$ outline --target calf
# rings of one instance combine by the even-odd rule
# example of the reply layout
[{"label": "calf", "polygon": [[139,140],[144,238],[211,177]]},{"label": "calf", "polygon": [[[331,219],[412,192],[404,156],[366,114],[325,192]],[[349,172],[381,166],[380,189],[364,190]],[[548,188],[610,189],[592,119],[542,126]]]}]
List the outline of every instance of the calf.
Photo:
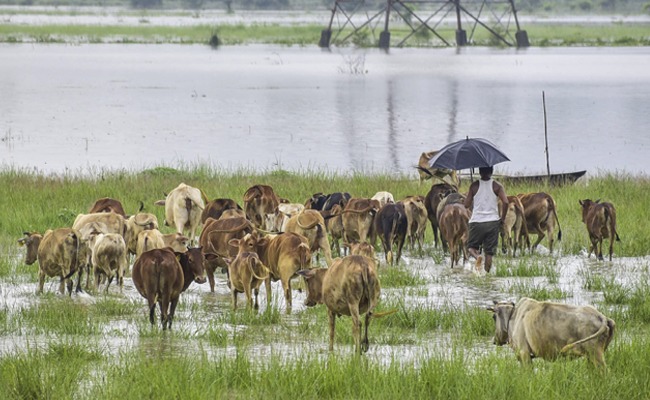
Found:
[{"label": "calf", "polygon": [[521,364],[530,364],[532,358],[538,357],[548,360],[553,360],[560,356],[585,356],[596,366],[606,368],[604,353],[613,337],[615,326],[614,321],[606,317],[591,306],[579,306],[548,302],[541,302],[528,298],[521,298],[516,304],[509,302],[495,302],[494,306],[487,308],[494,313],[495,325],[495,334],[494,343],[500,346],[509,343]]},{"label": "calf", "polygon": [[358,255],[365,256],[374,260],[375,258],[375,252],[373,246],[366,242],[362,242],[358,243],[345,244],[350,248],[350,255]]},{"label": "calf", "polygon": [[331,244],[331,248],[336,251],[337,255],[341,255],[340,241],[344,235],[344,230],[342,216],[342,208],[339,204],[335,204],[330,210],[325,210],[319,211],[323,217],[325,224],[326,229],[330,236],[332,240]]},{"label": "calf", "polygon": [[90,242],[92,257],[92,262],[95,279],[95,290],[99,286],[101,275],[108,277],[105,291],[107,292],[115,274],[117,277],[117,281],[121,292],[123,287],[123,277],[128,268],[126,244],[121,234],[111,233],[104,234],[102,233],[93,237]]},{"label": "calf", "polygon": [[[438,230],[439,226],[437,216],[437,209],[440,202],[448,194],[457,192],[457,188],[446,183],[433,184],[425,198],[425,207],[427,211],[427,215],[432,227],[434,238],[434,246],[438,248],[439,240]],[[444,242],[443,244],[443,250],[444,248]]]},{"label": "calf", "polygon": [[[234,239],[230,240],[229,244],[234,247],[238,247],[238,253],[235,259],[228,263],[228,273],[232,295],[233,310],[237,308],[237,293],[245,293],[248,307],[259,308],[258,298],[260,284],[270,277],[270,271],[260,260],[256,252],[256,242],[252,239],[250,233],[241,239]],[[271,299],[267,293],[267,301]],[[253,292],[255,297],[253,304]]]},{"label": "calf", "polygon": [[87,251],[87,247],[78,231],[68,228],[58,228],[58,229],[46,231],[37,250],[37,256],[39,264],[39,284],[38,293],[42,293],[46,276],[51,277],[59,276],[60,280],[59,293],[64,294],[66,285],[70,296],[72,293],[73,282],[69,279],[75,272],[79,271],[76,291],[81,292],[81,280],[83,271],[82,267]]},{"label": "calf", "polygon": [[[307,297],[304,303],[309,307],[324,303],[328,309],[330,332],[329,339],[329,350],[333,351],[336,317],[343,315],[352,316],[352,328],[356,353],[361,354],[369,349],[368,329],[373,310],[377,305],[380,295],[380,285],[374,260],[367,257],[356,255],[352,255],[336,260],[329,269],[302,270],[298,273],[305,278],[307,285]],[[360,316],[365,314],[365,326],[362,340],[360,331],[361,327]]]},{"label": "calf", "polygon": [[42,240],[43,236],[37,232],[24,232],[24,237],[18,240],[19,246],[26,246],[25,263],[27,265],[32,265],[37,259],[39,246]]},{"label": "calf", "polygon": [[137,258],[133,267],[132,276],[134,285],[142,297],[146,299],[148,303],[150,324],[154,325],[155,319],[155,307],[158,302],[161,312],[161,319],[163,330],[172,327],[172,322],[177,304],[181,293],[187,289],[192,282],[205,283],[205,276],[202,264],[202,254],[200,248],[189,249],[186,253],[176,255],[170,248],[156,249],[145,252]]},{"label": "calf", "polygon": [[440,214],[440,225],[441,235],[448,244],[451,257],[451,267],[458,265],[461,251],[463,255],[463,264],[467,259],[467,250],[466,245],[468,237],[470,212],[463,204],[455,203],[446,205]]},{"label": "calf", "polygon": [[[380,238],[385,254],[386,263],[393,265],[399,263],[403,246],[405,241],[407,230],[407,220],[403,205],[400,203],[388,203],[379,210],[375,217],[374,222],[375,231]],[[397,245],[397,250],[396,257],[393,257],[393,246]]]},{"label": "calf", "polygon": [[[524,209],[518,197],[514,196],[507,196],[508,200],[508,206],[505,218],[504,218],[500,233],[503,253],[509,253],[514,256],[518,248],[523,249],[525,243],[530,247],[530,242],[527,229]],[[499,198],[498,206],[501,210],[501,202]]]},{"label": "calf", "polygon": [[599,260],[603,260],[602,249],[603,239],[609,239],[609,259],[611,262],[613,252],[614,240],[620,241],[616,228],[616,210],[612,203],[606,202],[600,203],[600,200],[593,201],[588,199],[578,201],[582,208],[582,220],[585,224],[588,232],[591,243],[588,256],[589,257],[593,251]]},{"label": "calf", "polygon": [[426,199],[422,196],[409,196],[399,202],[403,204],[403,205],[407,220],[407,239],[409,242],[411,250],[415,248],[416,241],[421,252],[423,248],[427,217],[427,211],[424,203]]},{"label": "calf", "polygon": [[553,236],[556,224],[558,228],[557,241],[561,240],[562,234],[559,221],[557,214],[555,201],[549,194],[542,192],[535,193],[519,194],[517,196],[523,205],[525,218],[527,229],[529,234],[537,234],[537,241],[532,245],[531,251],[537,247],[544,237],[548,236],[549,242],[549,252],[553,252],[554,237]]},{"label": "calf", "polygon": [[136,256],[138,256],[144,252],[157,248],[161,248],[170,247],[175,252],[181,253],[186,252],[190,241],[186,236],[178,233],[162,234],[159,230],[155,229],[141,231],[138,235],[136,252]]},{"label": "calf", "polygon": [[131,216],[126,220],[125,235],[125,240],[129,254],[137,255],[137,241],[139,233],[145,230],[159,229],[157,217],[153,214],[149,213],[138,212],[137,214]]}]

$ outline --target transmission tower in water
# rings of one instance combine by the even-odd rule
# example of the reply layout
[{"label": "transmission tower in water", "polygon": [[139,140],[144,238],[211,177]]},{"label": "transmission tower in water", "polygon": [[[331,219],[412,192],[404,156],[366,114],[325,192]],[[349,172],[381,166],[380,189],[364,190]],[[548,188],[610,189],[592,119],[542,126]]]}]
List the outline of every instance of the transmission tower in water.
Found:
[{"label": "transmission tower in water", "polygon": [[362,0],[334,0],[329,26],[322,31],[319,46],[329,48],[331,44],[340,45],[349,42],[361,43],[365,45],[377,43],[380,48],[391,48],[391,24],[398,33],[398,38],[392,46],[400,47],[411,41],[420,46],[464,46],[473,43],[475,35],[488,32],[489,42],[498,45],[529,47],[528,34],[520,28],[515,7],[514,0],[382,0],[378,1]]}]

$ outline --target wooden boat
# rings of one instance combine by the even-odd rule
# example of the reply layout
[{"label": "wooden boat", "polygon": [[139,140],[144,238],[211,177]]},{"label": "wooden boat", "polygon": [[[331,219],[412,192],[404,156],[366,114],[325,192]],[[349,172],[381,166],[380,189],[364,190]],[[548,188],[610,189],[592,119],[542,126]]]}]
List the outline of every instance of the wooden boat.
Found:
[{"label": "wooden boat", "polygon": [[586,169],[581,171],[578,171],[562,173],[558,173],[549,175],[511,176],[495,176],[496,179],[504,183],[517,184],[531,183],[532,184],[543,184],[548,180],[551,185],[556,186],[560,186],[574,183],[578,179],[586,174]]}]

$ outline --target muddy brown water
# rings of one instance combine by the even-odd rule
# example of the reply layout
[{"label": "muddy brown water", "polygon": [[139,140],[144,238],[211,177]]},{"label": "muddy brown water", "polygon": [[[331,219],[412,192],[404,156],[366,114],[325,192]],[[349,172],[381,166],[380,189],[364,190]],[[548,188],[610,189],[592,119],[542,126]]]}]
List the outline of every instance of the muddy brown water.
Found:
[{"label": "muddy brown water", "polygon": [[[518,284],[542,288],[560,288],[566,297],[557,301],[574,304],[597,304],[603,301],[603,293],[586,290],[584,285],[586,274],[598,275],[631,289],[641,280],[647,280],[650,272],[650,257],[615,258],[612,262],[599,262],[592,257],[587,259],[586,254],[549,256],[541,245],[537,254],[526,261],[550,266],[558,275],[557,281],[552,283],[544,276],[526,278],[485,276],[477,275],[468,261],[462,268],[449,269],[449,258],[439,265],[429,257],[421,257],[407,252],[401,264],[408,273],[423,278],[426,284],[409,288],[382,288],[381,301],[403,301],[406,308],[418,307],[438,309],[473,307],[486,307],[493,300],[516,300],[519,296],[511,289]],[[138,350],[152,355],[169,354],[185,354],[189,351],[205,355],[210,359],[235,356],[239,351],[229,338],[227,346],[216,346],[200,340],[189,350],[185,341],[174,340],[164,333],[140,335],[142,325],[148,326],[148,314],[145,301],[138,293],[127,276],[122,294],[113,286],[107,296],[139,306],[134,320],[115,317],[102,326],[102,332],[83,339],[91,343],[98,342],[98,349],[109,356],[118,356],[121,351]],[[255,326],[239,326],[215,322],[216,316],[231,313],[230,292],[225,283],[225,275],[218,273],[215,293],[210,293],[208,284],[194,284],[182,295],[174,323],[174,330],[192,336],[211,329],[223,330],[232,336],[235,332],[244,333]],[[396,362],[416,364],[426,355],[451,355],[453,349],[450,345],[459,333],[434,331],[409,337],[400,344],[386,344],[377,325],[370,325],[371,346],[367,358],[384,365]],[[16,274],[0,281],[0,308],[5,309],[10,319],[43,300],[35,294],[38,284],[21,270],[27,267],[22,264],[22,254],[15,254]],[[250,346],[246,350],[251,357],[267,356],[271,355],[291,359],[309,355],[313,357],[328,357],[328,336],[325,330],[315,337],[303,337],[299,335],[285,340],[286,334],[278,335],[278,342]],[[0,354],[22,352],[29,348],[44,347],[51,343],[57,343],[65,338],[30,334],[26,333],[0,336]],[[273,283],[272,306],[282,311],[283,330],[298,324],[298,318],[305,310],[305,293],[296,289],[302,284],[294,279],[292,314],[284,315],[285,307],[279,282]],[[465,345],[468,357],[477,357],[485,353],[498,352],[505,357],[512,356],[507,350],[496,349],[489,338],[479,338]],[[89,304],[106,296],[103,292],[94,295],[85,293],[72,295],[72,301]],[[353,352],[353,344],[335,343],[335,353],[346,354]],[[56,292],[59,286],[56,279],[46,281],[45,291]],[[266,294],[263,287],[260,294],[260,314],[266,307]],[[352,323],[349,318],[341,318],[337,325]],[[506,261],[515,264],[520,261],[516,258]],[[238,301],[243,305],[244,297],[241,293]],[[382,262],[381,268],[389,268]]]}]

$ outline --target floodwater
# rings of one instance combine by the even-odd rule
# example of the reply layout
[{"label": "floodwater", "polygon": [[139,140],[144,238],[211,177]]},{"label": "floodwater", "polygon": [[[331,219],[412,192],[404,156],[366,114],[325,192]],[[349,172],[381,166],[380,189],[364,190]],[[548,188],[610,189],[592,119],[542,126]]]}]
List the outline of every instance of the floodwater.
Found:
[{"label": "floodwater", "polygon": [[[571,304],[603,304],[603,292],[590,290],[585,283],[589,276],[596,276],[632,291],[638,283],[647,280],[650,272],[650,257],[616,258],[611,262],[600,262],[583,254],[567,255],[557,254],[551,257],[545,247],[539,246],[537,255],[526,258],[526,263],[546,265],[553,272],[553,276],[519,277],[505,277],[477,275],[468,261],[462,268],[450,269],[448,256],[442,263],[406,252],[401,265],[408,274],[421,277],[424,284],[405,288],[382,288],[380,303],[394,304],[402,301],[406,310],[421,307],[427,309],[462,309],[468,307],[486,307],[493,300],[516,300],[524,288],[560,289],[563,297],[555,300]],[[88,305],[108,296],[112,299],[138,305],[138,314],[126,318],[116,315],[102,326],[102,333],[83,338],[84,343],[99,343],[94,347],[107,355],[116,357],[125,352],[138,350],[152,355],[169,354],[186,354],[193,351],[210,359],[235,356],[243,351],[233,344],[232,336],[236,331],[250,335],[259,335],[254,326],[230,324],[228,316],[231,308],[230,292],[226,285],[225,275],[217,273],[215,294],[210,292],[208,284],[198,285],[194,283],[181,297],[174,321],[174,331],[191,336],[193,345],[188,346],[187,340],[174,340],[166,335],[142,335],[142,327],[149,324],[146,302],[137,292],[130,278],[126,277],[122,294],[114,285],[107,296],[103,291],[93,295],[85,293],[72,295],[72,301]],[[299,334],[299,322],[305,310],[305,292],[299,290],[301,283],[297,278],[294,282],[292,313],[284,316],[285,306],[280,282],[272,283],[272,306],[280,310],[283,314],[275,341],[261,340],[261,344],[251,346],[245,350],[253,359],[263,360],[272,355],[290,360],[307,356],[325,358],[328,354],[328,335],[324,330],[319,337],[306,337]],[[375,325],[370,326],[371,347],[366,356],[372,361],[386,366],[396,362],[416,366],[425,354],[450,356],[454,349],[452,344],[462,332],[432,331],[403,337],[396,345]],[[0,280],[0,309],[7,310],[7,321],[11,321],[21,312],[47,300],[35,294],[38,282],[29,280],[26,271],[37,266],[24,266],[17,250],[11,250],[17,271],[12,278]],[[0,335],[0,354],[22,352],[29,348],[39,348],[68,339],[40,334]],[[505,357],[514,357],[509,350],[497,350],[489,338],[477,337],[472,343],[463,342],[469,357],[479,357],[484,354],[496,352]],[[211,329],[228,333],[228,344],[223,346],[209,344],[202,339]],[[336,354],[351,354],[354,346],[336,342],[335,349]],[[47,279],[45,292],[58,292],[58,279]],[[266,309],[266,293],[262,286],[260,296],[260,314]],[[499,258],[497,262],[515,264],[520,260]],[[340,318],[338,325],[351,324],[350,318]],[[245,297],[240,293],[239,304],[243,307]],[[295,335],[281,331],[291,330],[296,325]],[[23,331],[28,332],[30,328],[23,326]],[[389,268],[382,262],[380,268]]]},{"label": "floodwater", "polygon": [[496,143],[512,160],[496,167],[496,173],[529,174],[546,173],[543,91],[546,99],[546,125],[551,172],[587,170],[590,176],[607,172],[649,173],[650,115],[647,110],[650,91],[650,52],[647,48],[411,49],[370,49],[299,47],[256,45],[215,48],[195,45],[122,45],[0,44],[0,167],[12,167],[46,173],[95,173],[104,169],[140,170],[157,166],[179,167],[204,163],[223,170],[268,170],[413,173],[420,153],[466,137],[484,137]]}]

